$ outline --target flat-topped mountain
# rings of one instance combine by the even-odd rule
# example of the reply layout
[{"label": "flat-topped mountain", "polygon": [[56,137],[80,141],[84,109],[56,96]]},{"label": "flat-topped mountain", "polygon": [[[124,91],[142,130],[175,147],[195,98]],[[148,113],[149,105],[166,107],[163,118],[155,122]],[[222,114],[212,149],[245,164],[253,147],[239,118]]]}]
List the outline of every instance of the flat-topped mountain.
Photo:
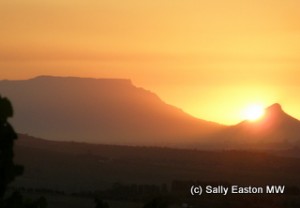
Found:
[{"label": "flat-topped mountain", "polygon": [[181,110],[165,103],[155,94],[144,89],[135,87],[130,80],[120,79],[99,79],[67,77],[56,77],[42,76],[32,79],[26,80],[10,81],[6,80],[0,81],[0,93],[4,96],[8,97],[12,102],[15,110],[15,116],[11,121],[14,126],[16,131],[52,140],[77,141],[83,142],[117,144],[152,145],[172,145],[186,142],[204,136],[223,127],[215,123],[209,122],[195,118],[185,113]]}]

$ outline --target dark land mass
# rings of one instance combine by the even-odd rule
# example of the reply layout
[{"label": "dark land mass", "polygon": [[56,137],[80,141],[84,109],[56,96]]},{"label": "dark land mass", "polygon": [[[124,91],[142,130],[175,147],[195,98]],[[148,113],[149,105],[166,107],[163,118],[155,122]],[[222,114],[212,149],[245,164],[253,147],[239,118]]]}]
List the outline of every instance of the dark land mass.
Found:
[{"label": "dark land mass", "polygon": [[[115,202],[120,200],[127,203],[146,199],[138,198],[139,194],[127,195],[131,191],[136,189],[132,187],[151,187],[159,193],[164,195],[173,191],[177,193],[176,184],[185,184],[179,186],[181,201],[176,202],[181,203],[189,199],[190,195],[188,184],[198,181],[210,184],[236,184],[241,186],[270,185],[285,185],[291,187],[298,194],[300,183],[299,177],[300,165],[299,151],[294,148],[293,155],[286,152],[274,151],[265,152],[261,151],[240,151],[236,150],[216,151],[202,151],[196,150],[133,146],[101,145],[70,142],[56,142],[39,139],[20,134],[20,138],[16,144],[16,161],[26,167],[25,174],[17,179],[13,186],[18,188],[23,187],[31,190],[44,190],[42,193],[50,193],[45,190],[54,190],[58,193],[66,193],[81,196],[88,196],[92,193],[100,193],[102,197]],[[199,203],[203,200],[193,198],[190,203]],[[218,195],[217,199],[208,197],[208,200],[219,201]]]}]

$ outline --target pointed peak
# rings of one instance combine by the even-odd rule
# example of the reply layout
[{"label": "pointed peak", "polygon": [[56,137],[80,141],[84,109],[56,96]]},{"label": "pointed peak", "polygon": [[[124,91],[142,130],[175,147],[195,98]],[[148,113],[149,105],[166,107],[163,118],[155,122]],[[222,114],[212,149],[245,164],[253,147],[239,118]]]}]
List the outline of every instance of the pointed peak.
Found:
[{"label": "pointed peak", "polygon": [[282,108],[282,107],[279,103],[275,103],[273,104],[267,108],[267,111],[279,112],[283,111]]},{"label": "pointed peak", "polygon": [[278,103],[274,103],[276,104],[273,104],[267,108],[266,108],[265,112],[266,112],[267,117],[271,117],[276,116],[276,117],[280,116],[287,115],[282,108],[282,106]]}]

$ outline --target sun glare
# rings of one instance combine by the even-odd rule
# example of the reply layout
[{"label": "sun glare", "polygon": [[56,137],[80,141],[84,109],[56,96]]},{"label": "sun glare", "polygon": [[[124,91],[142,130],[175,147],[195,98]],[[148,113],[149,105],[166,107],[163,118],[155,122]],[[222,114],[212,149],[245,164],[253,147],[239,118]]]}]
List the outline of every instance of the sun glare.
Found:
[{"label": "sun glare", "polygon": [[251,105],[247,107],[244,112],[244,119],[251,121],[255,121],[262,117],[264,115],[265,111],[263,106],[261,105]]}]

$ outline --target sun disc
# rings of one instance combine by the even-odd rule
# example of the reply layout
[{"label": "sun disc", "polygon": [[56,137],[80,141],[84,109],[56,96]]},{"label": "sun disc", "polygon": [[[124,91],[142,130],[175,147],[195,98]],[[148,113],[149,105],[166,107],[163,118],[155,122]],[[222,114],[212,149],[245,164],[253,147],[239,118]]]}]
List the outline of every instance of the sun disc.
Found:
[{"label": "sun disc", "polygon": [[259,105],[251,105],[246,108],[244,113],[244,117],[246,120],[253,121],[257,120],[263,116],[265,112],[263,106]]}]

